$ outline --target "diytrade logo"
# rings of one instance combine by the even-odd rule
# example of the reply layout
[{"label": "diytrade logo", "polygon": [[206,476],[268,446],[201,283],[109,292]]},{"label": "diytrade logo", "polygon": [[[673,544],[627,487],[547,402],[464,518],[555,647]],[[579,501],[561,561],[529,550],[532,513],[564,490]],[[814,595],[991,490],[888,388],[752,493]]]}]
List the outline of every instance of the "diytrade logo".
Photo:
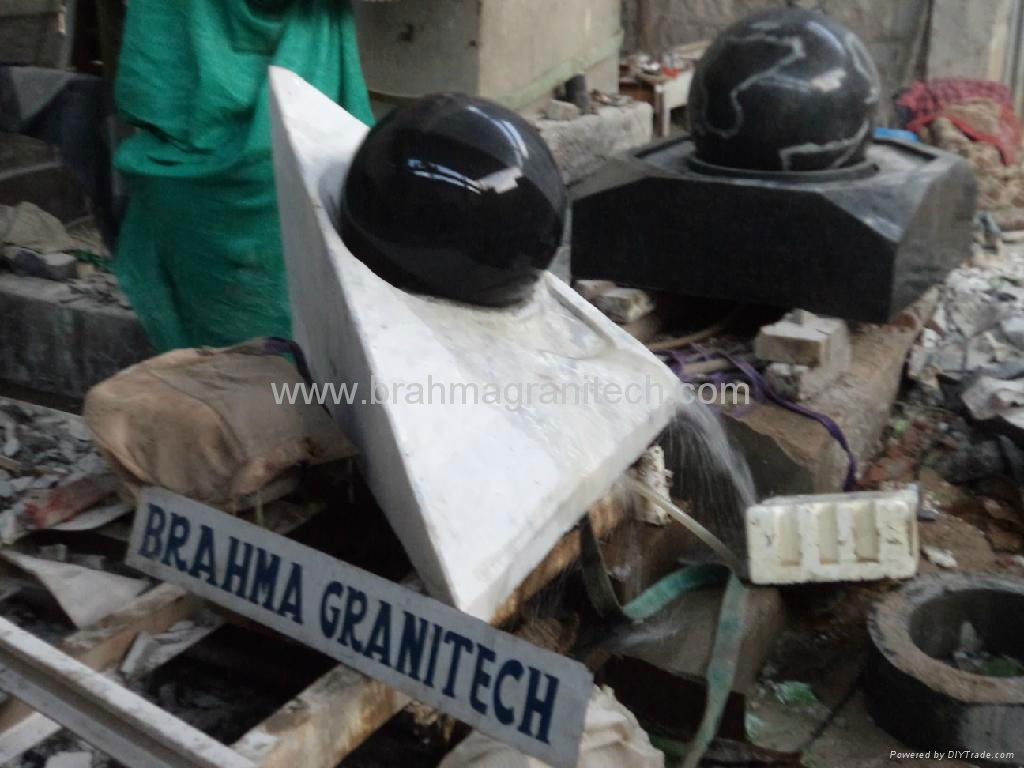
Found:
[{"label": "diytrade logo", "polygon": [[893,749],[889,754],[889,759],[898,761],[913,760],[930,760],[939,761],[946,760],[967,762],[988,761],[1015,763],[1015,754],[1011,752],[1002,752],[963,750],[899,751]]}]

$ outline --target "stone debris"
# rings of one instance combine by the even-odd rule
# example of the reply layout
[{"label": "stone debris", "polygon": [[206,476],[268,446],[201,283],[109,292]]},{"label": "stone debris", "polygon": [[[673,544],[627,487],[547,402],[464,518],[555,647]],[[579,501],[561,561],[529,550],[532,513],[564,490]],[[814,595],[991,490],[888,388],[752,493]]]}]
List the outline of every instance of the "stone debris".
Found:
[{"label": "stone debris", "polygon": [[645,102],[632,101],[612,106],[598,106],[593,112],[572,120],[552,120],[542,116],[534,122],[549,147],[566,182],[573,183],[580,180],[596,170],[609,158],[623,151],[648,144],[653,137],[653,107]]},{"label": "stone debris", "polygon": [[928,545],[922,545],[921,550],[930,563],[944,569],[954,569],[958,567],[958,562],[949,550],[941,549]]},{"label": "stone debris", "polygon": [[[22,513],[26,527],[34,529],[46,529],[63,522],[94,506],[114,493],[117,486],[115,476],[109,474],[82,477],[63,485],[49,493],[28,499],[24,504]],[[56,477],[46,477],[47,482],[56,481]]]},{"label": "stone debris", "polygon": [[556,121],[566,121],[573,120],[581,116],[582,112],[576,104],[556,99],[551,99],[543,110],[544,117],[549,120]]},{"label": "stone debris", "polygon": [[614,287],[597,295],[592,301],[594,305],[615,322],[622,324],[632,323],[654,311],[656,302],[650,293],[641,289],[621,287]]},{"label": "stone debris", "polygon": [[[26,510],[39,509],[36,497],[55,487],[73,486],[87,478],[109,473],[110,469],[95,447],[84,424],[79,417],[42,407],[0,398],[0,528],[5,542],[10,543],[25,533]],[[78,512],[88,507],[79,503]]]},{"label": "stone debris", "polygon": [[823,392],[834,383],[851,367],[852,353],[848,326],[843,320],[821,317],[802,310],[794,310],[778,323],[762,327],[755,340],[754,349],[757,357],[767,363],[766,376],[773,389],[781,396],[796,401],[810,400]]},{"label": "stone debris", "polygon": [[127,681],[137,680],[184,652],[222,625],[223,621],[210,615],[202,615],[198,621],[185,621],[179,622],[163,633],[153,635],[144,631],[139,633],[120,666],[120,672]]},{"label": "stone debris", "polygon": [[0,245],[4,246],[6,254],[8,248],[18,248],[40,253],[53,253],[75,250],[78,246],[76,240],[69,236],[60,220],[31,202],[22,202],[14,206],[0,206]]},{"label": "stone debris", "polygon": [[[655,445],[648,449],[639,459],[631,471],[638,480],[646,485],[659,495],[665,498],[671,498],[670,488],[672,477],[672,472],[666,468],[664,451],[662,447]],[[660,506],[645,498],[637,498],[635,513],[638,519],[649,524],[661,526],[667,525],[670,520],[668,513]]]},{"label": "stone debris", "polygon": [[93,764],[93,755],[88,752],[62,752],[50,757],[45,764],[45,768],[91,768]]},{"label": "stone debris", "polygon": [[[940,378],[961,383],[972,374],[1003,373],[999,378],[1016,378],[1005,374],[1004,364],[1021,360],[1024,350],[1024,248],[1008,247],[998,256],[992,257],[979,250],[970,264],[953,270],[946,280],[936,312],[912,350],[908,363],[908,377],[926,387],[937,391]],[[1024,365],[1011,368],[1024,369]],[[1019,376],[1024,370],[1016,370]]]},{"label": "stone debris", "polygon": [[85,297],[102,304],[111,305],[115,304],[125,309],[131,309],[131,304],[126,295],[120,287],[116,277],[112,273],[100,271],[94,271],[79,279],[71,280],[68,284],[71,289],[71,293],[66,301],[72,301],[81,297]]}]

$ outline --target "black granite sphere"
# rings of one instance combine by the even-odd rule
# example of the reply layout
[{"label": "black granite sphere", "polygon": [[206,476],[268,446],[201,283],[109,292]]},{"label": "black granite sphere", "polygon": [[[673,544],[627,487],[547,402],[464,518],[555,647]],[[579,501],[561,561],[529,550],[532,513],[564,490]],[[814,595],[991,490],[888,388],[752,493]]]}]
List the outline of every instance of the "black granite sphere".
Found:
[{"label": "black granite sphere", "polygon": [[689,96],[690,125],[698,159],[707,164],[760,171],[812,171],[845,167],[862,161],[872,134],[880,90],[878,74],[873,61],[860,39],[845,27],[817,12],[789,7],[757,13],[730,26],[718,36],[697,65]]},{"label": "black granite sphere", "polygon": [[444,94],[427,96],[392,112],[371,130],[355,156],[344,185],[338,230],[350,251],[381,277],[404,290],[485,306],[506,306],[526,298],[544,270],[548,268],[562,239],[568,205],[567,190],[549,150],[535,129],[518,114],[492,103],[462,95]]}]

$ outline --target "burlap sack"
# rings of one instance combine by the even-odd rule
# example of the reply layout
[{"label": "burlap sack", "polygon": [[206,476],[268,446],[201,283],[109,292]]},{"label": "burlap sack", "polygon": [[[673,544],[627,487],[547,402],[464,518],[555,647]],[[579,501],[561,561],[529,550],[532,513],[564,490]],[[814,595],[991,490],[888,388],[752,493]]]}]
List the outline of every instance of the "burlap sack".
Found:
[{"label": "burlap sack", "polygon": [[228,511],[244,506],[242,502],[301,462],[320,463],[354,455],[355,449],[319,404],[276,404],[272,384],[296,386],[304,381],[293,364],[276,352],[278,341],[259,339],[226,349],[177,349],[131,367],[91,388],[85,401],[84,418],[101,450],[121,477],[129,494],[134,495],[144,486],[156,485]]}]

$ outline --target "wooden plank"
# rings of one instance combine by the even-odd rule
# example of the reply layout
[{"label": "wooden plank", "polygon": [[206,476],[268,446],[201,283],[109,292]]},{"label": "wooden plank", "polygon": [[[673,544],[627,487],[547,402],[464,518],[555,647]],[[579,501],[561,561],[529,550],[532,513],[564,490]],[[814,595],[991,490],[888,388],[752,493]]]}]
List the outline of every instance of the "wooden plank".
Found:
[{"label": "wooden plank", "polygon": [[[396,714],[409,702],[409,698],[340,664],[327,673],[268,719],[254,728],[235,744],[236,751],[252,760],[261,768],[333,768]],[[491,623],[501,625],[516,617],[524,604],[578,560],[581,547],[579,530],[575,529],[565,535],[544,560],[527,577],[513,595],[505,601]],[[597,536],[605,536],[618,528],[629,517],[621,500],[609,496],[594,506],[589,513]]]},{"label": "wooden plank", "polygon": [[250,731],[233,746],[235,750],[261,768],[329,768],[336,765],[403,708],[410,701],[409,697],[340,664],[323,676],[265,721]]},{"label": "wooden plank", "polygon": [[[541,563],[531,572],[510,597],[506,599],[492,618],[491,623],[497,626],[502,626],[517,616],[523,605],[564,572],[579,559],[581,548],[580,530],[576,527],[564,535]],[[628,517],[627,509],[620,499],[608,496],[593,506],[589,512],[594,532],[598,537],[603,538],[619,527]]]}]

